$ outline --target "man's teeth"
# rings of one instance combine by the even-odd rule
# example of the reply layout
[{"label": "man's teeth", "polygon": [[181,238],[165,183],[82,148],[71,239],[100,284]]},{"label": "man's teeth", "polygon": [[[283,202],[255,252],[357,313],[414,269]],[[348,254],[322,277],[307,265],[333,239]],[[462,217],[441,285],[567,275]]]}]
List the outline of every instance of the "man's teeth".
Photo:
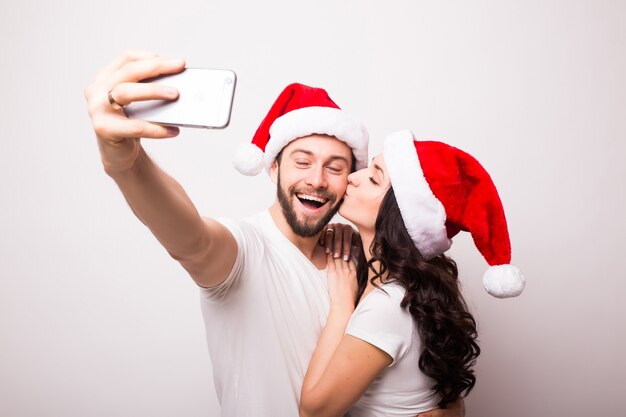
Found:
[{"label": "man's teeth", "polygon": [[328,200],[320,197],[302,194],[296,194],[299,199],[308,200],[318,202],[322,204],[325,204],[327,201]]}]

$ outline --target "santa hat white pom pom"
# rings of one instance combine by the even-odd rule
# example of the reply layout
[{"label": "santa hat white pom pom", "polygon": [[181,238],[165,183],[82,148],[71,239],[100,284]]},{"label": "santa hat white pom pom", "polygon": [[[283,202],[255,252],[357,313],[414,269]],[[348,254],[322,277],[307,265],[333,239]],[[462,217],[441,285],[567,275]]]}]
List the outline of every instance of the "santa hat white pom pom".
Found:
[{"label": "santa hat white pom pom", "polygon": [[242,144],[237,147],[233,155],[233,165],[239,172],[245,175],[252,176],[256,175],[262,171],[264,165],[263,160],[264,155],[260,148],[250,142],[245,144]]},{"label": "santa hat white pom pom", "polygon": [[506,298],[515,297],[521,294],[525,286],[525,279],[519,268],[513,265],[497,265],[489,268],[483,276],[483,285],[487,292],[493,296],[499,298]]}]

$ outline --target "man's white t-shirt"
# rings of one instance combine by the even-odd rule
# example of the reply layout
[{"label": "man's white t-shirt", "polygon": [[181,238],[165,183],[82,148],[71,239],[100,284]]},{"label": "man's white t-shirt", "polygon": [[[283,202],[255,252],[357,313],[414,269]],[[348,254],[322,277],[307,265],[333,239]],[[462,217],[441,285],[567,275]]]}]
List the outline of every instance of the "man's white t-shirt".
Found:
[{"label": "man's white t-shirt", "polygon": [[238,254],[231,273],[221,285],[210,289],[201,289],[201,303],[215,384],[223,415],[228,417],[259,416],[268,417],[297,416],[301,387],[309,362],[326,321],[329,310],[326,270],[318,270],[301,251],[282,234],[267,210],[253,217],[236,222],[221,220],[234,236],[238,246]]},{"label": "man's white t-shirt", "polygon": [[[329,301],[326,270],[318,270],[301,251],[280,232],[267,210],[255,216],[239,221],[220,220],[231,232],[237,241],[238,253],[232,271],[221,285],[208,289],[201,289],[201,304],[216,390],[224,417],[286,417],[297,416],[302,383],[311,357],[329,314]],[[345,332],[366,341],[388,353],[395,360],[373,383],[348,415],[355,417],[387,415],[396,416],[410,416],[435,407],[437,399],[430,396],[431,381],[419,372],[418,362],[420,350],[419,336],[409,313],[399,307],[405,291],[397,285],[385,284],[385,292],[377,288],[358,304]]]},{"label": "man's white t-shirt", "polygon": [[357,306],[346,328],[346,333],[370,343],[387,353],[393,360],[392,364],[378,376],[350,411],[350,417],[400,416],[412,417],[417,414],[437,407],[439,397],[432,395],[433,380],[419,371],[419,359],[421,351],[421,343],[417,327],[410,313],[399,306],[405,295],[405,289],[398,284],[388,283],[372,290]]}]

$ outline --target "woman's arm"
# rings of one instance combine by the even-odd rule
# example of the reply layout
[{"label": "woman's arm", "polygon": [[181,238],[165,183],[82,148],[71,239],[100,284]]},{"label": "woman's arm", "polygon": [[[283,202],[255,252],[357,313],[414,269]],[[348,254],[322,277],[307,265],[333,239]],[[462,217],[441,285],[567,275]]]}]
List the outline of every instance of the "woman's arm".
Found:
[{"label": "woman's arm", "polygon": [[328,282],[331,301],[330,314],[308,368],[302,388],[300,410],[300,417],[327,416],[342,416],[355,404],[378,374],[392,363],[392,358],[382,350],[362,340],[349,335],[344,335],[346,326],[354,308],[357,287],[356,280],[356,269],[353,261],[346,262],[341,259],[334,259],[328,256]]}]

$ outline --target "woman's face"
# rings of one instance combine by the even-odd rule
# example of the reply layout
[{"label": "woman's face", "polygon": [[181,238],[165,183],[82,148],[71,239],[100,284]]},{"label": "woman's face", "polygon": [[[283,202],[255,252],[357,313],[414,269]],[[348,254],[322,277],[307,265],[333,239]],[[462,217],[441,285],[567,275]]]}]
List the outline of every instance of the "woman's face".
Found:
[{"label": "woman's face", "polygon": [[374,158],[368,167],[355,172],[348,176],[348,184],[343,203],[340,208],[339,213],[341,216],[350,221],[361,230],[374,230],[376,220],[382,200],[391,185],[390,181],[388,177],[383,155],[379,154]]}]

